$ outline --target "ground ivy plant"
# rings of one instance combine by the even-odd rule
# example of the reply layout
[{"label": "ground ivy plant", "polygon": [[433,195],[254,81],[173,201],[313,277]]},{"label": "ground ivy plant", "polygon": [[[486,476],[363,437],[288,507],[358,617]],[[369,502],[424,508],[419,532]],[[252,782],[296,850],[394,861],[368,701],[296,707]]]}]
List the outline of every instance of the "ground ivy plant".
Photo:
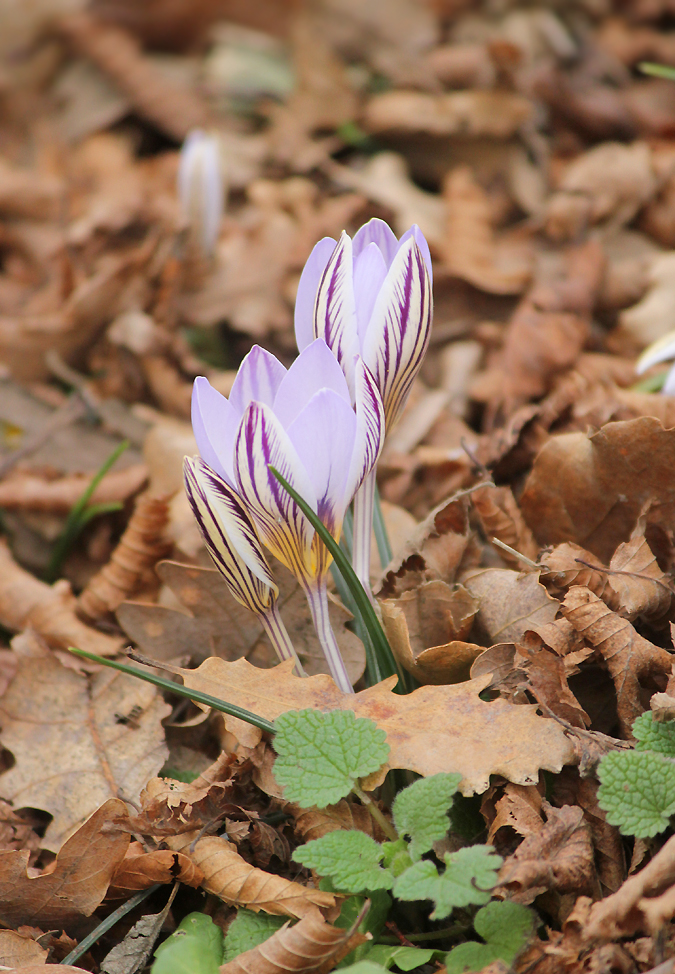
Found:
[{"label": "ground ivy plant", "polygon": [[652,837],[668,829],[675,814],[675,721],[657,722],[650,711],[638,717],[632,726],[636,742],[634,750],[612,752],[601,760],[597,771],[601,782],[598,792],[599,805],[607,814],[607,820],[624,834],[642,838]]},{"label": "ground ivy plant", "polygon": [[[372,937],[338,965],[351,974],[379,974],[392,967],[407,972],[437,959],[445,962],[450,973],[480,969],[497,958],[510,964],[529,939],[533,929],[533,912],[517,904],[490,899],[502,861],[491,846],[474,845],[435,855],[434,844],[446,837],[450,826],[449,815],[462,776],[447,772],[417,780],[399,792],[393,802],[391,823],[363,790],[362,779],[381,768],[390,753],[384,731],[369,719],[356,717],[352,710],[305,710],[283,713],[275,722],[274,746],[277,754],[274,771],[287,799],[305,808],[333,805],[353,792],[367,805],[386,839],[381,843],[360,830],[337,830],[298,847],[292,855],[295,862],[313,870],[321,878],[320,887],[344,896],[338,926],[349,930],[368,907],[360,928]],[[413,915],[443,922],[457,909],[462,909],[465,923],[447,931],[431,930],[430,942],[457,939],[471,930],[470,917],[479,940],[467,940],[449,951],[381,942],[386,922],[395,902],[416,904]],[[259,945],[286,923],[286,919],[240,909],[225,938],[222,963]],[[162,963],[162,974],[175,974],[165,966],[170,948],[165,943],[155,965]]]}]

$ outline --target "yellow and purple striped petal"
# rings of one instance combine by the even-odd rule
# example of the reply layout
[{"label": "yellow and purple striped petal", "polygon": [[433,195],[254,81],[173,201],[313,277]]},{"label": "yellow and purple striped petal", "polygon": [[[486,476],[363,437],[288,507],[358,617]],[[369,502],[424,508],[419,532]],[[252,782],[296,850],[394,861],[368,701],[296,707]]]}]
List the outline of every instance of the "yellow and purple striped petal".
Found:
[{"label": "yellow and purple striped petal", "polygon": [[344,231],[328,261],[317,292],[314,310],[314,334],[316,338],[322,338],[330,348],[344,371],[351,392],[353,395],[353,368],[354,358],[359,352],[354,284],[352,245],[351,239]]},{"label": "yellow and purple striped petal", "polygon": [[385,434],[385,418],[382,400],[374,378],[360,358],[355,367],[356,413],[356,425],[353,451],[345,491],[349,503],[365,478],[375,466],[384,444]]},{"label": "yellow and purple striped petal", "polygon": [[432,299],[431,282],[424,257],[412,234],[399,249],[388,271],[386,279],[379,292],[363,342],[361,353],[365,364],[373,375],[381,395],[385,413],[387,429],[391,429],[401,414],[414,379],[420,367],[429,342],[432,317]]},{"label": "yellow and purple striped petal", "polygon": [[240,419],[249,403],[254,400],[272,405],[278,389],[287,374],[287,370],[275,356],[258,345],[254,345],[242,361],[233,384],[228,401]]},{"label": "yellow and purple striped petal", "polygon": [[191,418],[198,449],[203,460],[232,486],[234,485],[233,474],[233,459],[234,445],[239,422],[239,416],[226,398],[213,388],[206,377],[201,376],[196,378],[193,385]]},{"label": "yellow and purple striped petal", "polygon": [[295,503],[270,471],[269,466],[275,467],[316,512],[317,498],[310,479],[288,435],[270,407],[263,403],[251,402],[244,414],[236,440],[234,466],[238,490],[254,519],[264,544],[298,577],[312,577],[311,547],[314,530]]},{"label": "yellow and purple striped petal", "polygon": [[237,493],[200,458],[184,457],[184,476],[187,496],[206,546],[216,566],[224,577],[234,597],[244,606],[259,614],[265,614],[279,593],[268,566],[254,525]]},{"label": "yellow and purple striped petal", "polygon": [[325,237],[316,244],[304,266],[298,285],[296,296],[294,320],[296,343],[300,352],[314,340],[314,310],[318,288],[327,264],[338,242],[331,237]]}]

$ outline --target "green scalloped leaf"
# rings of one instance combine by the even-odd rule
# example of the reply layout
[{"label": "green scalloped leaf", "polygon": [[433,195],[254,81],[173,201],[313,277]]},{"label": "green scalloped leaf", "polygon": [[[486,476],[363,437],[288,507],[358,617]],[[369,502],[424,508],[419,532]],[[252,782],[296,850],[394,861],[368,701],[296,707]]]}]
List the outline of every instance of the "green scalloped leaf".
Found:
[{"label": "green scalloped leaf", "polygon": [[651,837],[665,830],[669,825],[670,816],[675,814],[675,763],[664,755],[653,751],[611,752],[601,760],[597,771],[601,784],[598,790],[598,801],[602,809],[606,811],[608,823],[619,827],[622,834],[644,838]]},{"label": "green scalloped leaf", "polygon": [[175,931],[155,951],[151,974],[184,974],[188,971],[192,974],[217,974],[223,958],[223,937],[221,929],[214,923],[210,916],[195,912],[186,916]]},{"label": "green scalloped leaf", "polygon": [[450,915],[453,909],[473,904],[482,905],[491,899],[491,890],[496,884],[498,871],[503,861],[490,846],[475,845],[445,856],[446,869],[440,876],[434,863],[427,860],[419,861],[397,878],[394,888],[394,896],[402,900],[432,900],[436,908],[431,915],[431,919],[442,919]]},{"label": "green scalloped leaf", "polygon": [[460,773],[440,773],[429,777],[419,779],[398,793],[392,807],[394,823],[399,834],[411,836],[408,852],[413,862],[417,861],[432,848],[434,842],[444,838],[449,828],[448,811],[461,780]]},{"label": "green scalloped leaf", "polygon": [[350,893],[359,893],[365,891],[392,888],[395,879],[391,873],[380,866],[384,851],[379,843],[361,831],[353,830],[345,831],[337,830],[309,842],[295,850],[292,859],[314,870],[321,876],[328,876],[337,890]]},{"label": "green scalloped leaf", "polygon": [[526,945],[534,929],[534,915],[527,907],[508,901],[493,901],[477,912],[474,921],[475,931],[487,942],[467,942],[452,949],[446,956],[446,965],[448,974],[461,974],[465,971],[480,971],[495,960],[502,960],[510,965],[518,954]]},{"label": "green scalloped leaf", "polygon": [[258,946],[270,937],[288,922],[288,918],[275,916],[262,912],[257,913],[240,907],[235,918],[228,928],[225,939],[222,963],[227,963],[239,955]]},{"label": "green scalloped leaf", "polygon": [[646,712],[637,718],[633,724],[632,731],[637,741],[635,751],[652,751],[660,753],[675,759],[675,721],[661,722],[655,721],[651,712]]}]

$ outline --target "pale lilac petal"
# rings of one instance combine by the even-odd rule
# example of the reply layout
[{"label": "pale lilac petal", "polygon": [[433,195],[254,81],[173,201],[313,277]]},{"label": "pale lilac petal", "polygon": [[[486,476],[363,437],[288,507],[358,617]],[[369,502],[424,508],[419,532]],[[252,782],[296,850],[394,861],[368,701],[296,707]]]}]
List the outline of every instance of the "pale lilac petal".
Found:
[{"label": "pale lilac petal", "polygon": [[423,255],[412,236],[399,250],[388,272],[387,277],[379,293],[363,345],[362,354],[364,363],[372,372],[383,401],[388,431],[392,428],[402,411],[414,379],[420,367],[429,342],[432,316],[432,301],[431,284]]},{"label": "pale lilac petal", "polygon": [[371,243],[375,243],[382,254],[387,268],[391,264],[399,245],[397,238],[386,222],[374,217],[359,229],[353,239],[353,254],[355,260]]},{"label": "pale lilac petal", "polygon": [[664,385],[662,389],[662,393],[668,395],[675,395],[675,367],[670,369],[670,370],[666,378]]},{"label": "pale lilac petal", "polygon": [[317,501],[317,514],[322,522],[334,536],[338,536],[346,508],[351,498],[344,495],[349,459],[353,453],[356,428],[356,416],[350,404],[330,389],[323,389],[316,393],[287,430],[288,435],[296,450],[299,458],[310,477]]},{"label": "pale lilac petal", "polygon": [[199,451],[203,460],[232,486],[234,485],[233,472],[233,453],[239,418],[226,398],[213,388],[205,377],[197,377],[194,382],[192,396],[192,424]]},{"label": "pale lilac petal", "polygon": [[336,358],[322,339],[317,339],[307,346],[291,366],[279,387],[273,405],[274,413],[287,430],[298,414],[318,391],[324,388],[331,389],[349,405],[351,400],[345,376]]},{"label": "pale lilac petal", "polygon": [[433,272],[431,256],[427,240],[417,224],[414,224],[411,228],[402,235],[398,245],[399,248],[412,236],[415,240],[422,253],[428,271],[431,284],[433,285]]},{"label": "pale lilac petal", "polygon": [[269,406],[254,401],[247,408],[238,433],[235,448],[235,470],[238,490],[254,519],[264,544],[298,577],[311,577],[311,547],[314,530],[296,504],[270,471],[269,466],[274,466],[315,512],[317,507],[317,499],[310,479],[287,434]]},{"label": "pale lilac petal", "polygon": [[314,332],[317,338],[323,338],[339,362],[345,374],[351,392],[353,392],[353,366],[354,356],[359,352],[356,322],[356,313],[353,277],[352,245],[349,237],[344,231],[328,262],[319,287],[314,312]]},{"label": "pale lilac petal", "polygon": [[224,577],[232,594],[241,604],[255,612],[265,613],[278,595],[278,588],[270,571],[254,526],[239,496],[202,459],[184,457],[184,476],[187,496],[206,546],[216,566]]},{"label": "pale lilac petal", "polygon": [[372,313],[376,298],[387,274],[387,266],[381,251],[375,243],[370,243],[354,260],[354,286],[359,343],[361,344]]},{"label": "pale lilac petal", "polygon": [[298,350],[302,351],[316,337],[314,333],[314,308],[319,285],[329,259],[337,243],[332,237],[324,237],[313,249],[302,271],[297,290],[295,306],[295,333]]},{"label": "pale lilac petal", "polygon": [[228,400],[240,419],[250,401],[257,401],[272,405],[277,391],[287,372],[285,368],[274,355],[256,344],[245,357],[240,365]]},{"label": "pale lilac petal", "polygon": [[355,368],[356,404],[356,425],[353,450],[345,488],[347,504],[349,503],[367,475],[374,468],[384,444],[385,434],[385,415],[381,397],[374,378],[360,358]]}]

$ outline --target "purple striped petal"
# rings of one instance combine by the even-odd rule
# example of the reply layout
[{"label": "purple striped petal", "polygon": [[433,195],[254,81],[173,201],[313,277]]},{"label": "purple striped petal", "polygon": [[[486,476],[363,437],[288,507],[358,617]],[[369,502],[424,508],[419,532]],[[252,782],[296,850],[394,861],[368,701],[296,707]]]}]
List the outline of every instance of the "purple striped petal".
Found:
[{"label": "purple striped petal", "polygon": [[353,276],[352,243],[350,238],[344,231],[328,262],[318,289],[314,313],[314,333],[317,338],[323,338],[339,362],[345,374],[351,392],[353,392],[353,368],[354,356],[359,352],[356,322],[356,312]]},{"label": "purple striped petal", "polygon": [[323,389],[315,394],[287,431],[299,458],[310,477],[317,501],[317,515],[334,537],[338,538],[345,510],[351,498],[345,496],[346,479],[349,460],[353,453],[356,428],[356,416],[349,402],[329,389]]},{"label": "purple striped petal", "polygon": [[355,368],[356,404],[356,426],[353,452],[345,490],[348,504],[369,472],[373,469],[384,445],[385,433],[385,415],[381,397],[374,378],[360,358]]},{"label": "purple striped petal", "polygon": [[399,417],[407,399],[413,381],[420,367],[429,342],[432,316],[432,301],[431,284],[424,257],[414,238],[410,237],[398,251],[378,296],[363,344],[362,355],[365,364],[372,372],[381,395],[385,411],[387,430],[391,429]]},{"label": "purple striped petal", "polygon": [[431,256],[427,240],[418,225],[414,224],[410,229],[403,234],[399,242],[399,248],[404,245],[407,240],[412,236],[415,240],[422,253],[428,271],[431,284],[433,287],[433,272]]},{"label": "purple striped petal", "polygon": [[233,459],[234,445],[239,422],[239,418],[226,398],[213,388],[205,377],[197,377],[193,385],[191,418],[198,449],[203,460],[232,486],[234,486],[233,471]]},{"label": "purple striped petal", "polygon": [[289,369],[279,388],[273,404],[274,412],[284,428],[288,429],[291,424],[313,396],[321,389],[331,389],[349,405],[351,401],[345,376],[336,358],[322,339],[317,339],[304,349]]},{"label": "purple striped petal", "polygon": [[285,368],[274,355],[256,344],[245,357],[240,366],[230,393],[229,402],[240,419],[249,403],[255,400],[271,406],[278,389],[287,373]]},{"label": "purple striped petal", "polygon": [[216,566],[224,577],[232,594],[241,604],[255,612],[264,614],[278,595],[278,588],[266,562],[256,530],[239,496],[202,459],[184,457],[184,476],[187,496],[206,546]]},{"label": "purple striped petal", "polygon": [[298,350],[301,351],[315,339],[314,328],[314,310],[318,288],[329,259],[337,243],[332,237],[324,237],[313,249],[303,269],[298,285],[295,306],[295,333]]},{"label": "purple striped petal", "polygon": [[240,426],[235,447],[235,471],[238,490],[254,519],[263,541],[272,552],[298,577],[312,577],[311,547],[314,530],[295,503],[269,470],[270,464],[276,468],[316,512],[317,499],[311,482],[287,434],[269,406],[254,401],[248,406]]},{"label": "purple striped petal", "polygon": [[354,286],[359,343],[362,343],[373,309],[378,294],[387,274],[387,265],[381,251],[375,243],[370,243],[354,260]]},{"label": "purple striped petal", "polygon": [[389,267],[399,246],[399,242],[387,223],[377,218],[373,218],[359,229],[353,239],[353,255],[355,260],[371,243],[375,244],[382,253],[386,266]]}]

